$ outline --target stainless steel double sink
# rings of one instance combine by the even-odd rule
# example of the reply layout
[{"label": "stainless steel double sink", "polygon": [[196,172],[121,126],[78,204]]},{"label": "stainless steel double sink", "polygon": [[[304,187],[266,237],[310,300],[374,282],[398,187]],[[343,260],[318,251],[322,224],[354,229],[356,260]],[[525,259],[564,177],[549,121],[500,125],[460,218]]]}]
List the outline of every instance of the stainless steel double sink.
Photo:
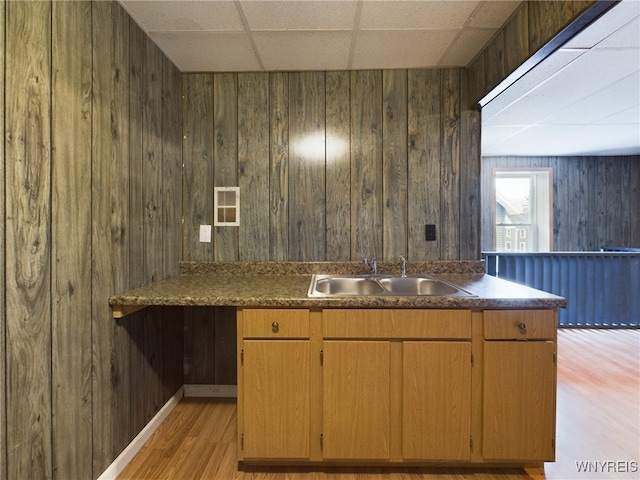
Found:
[{"label": "stainless steel double sink", "polygon": [[357,296],[410,296],[471,297],[476,296],[457,286],[438,278],[428,275],[395,276],[370,274],[366,275],[324,275],[316,274],[312,276],[307,296],[314,297]]}]

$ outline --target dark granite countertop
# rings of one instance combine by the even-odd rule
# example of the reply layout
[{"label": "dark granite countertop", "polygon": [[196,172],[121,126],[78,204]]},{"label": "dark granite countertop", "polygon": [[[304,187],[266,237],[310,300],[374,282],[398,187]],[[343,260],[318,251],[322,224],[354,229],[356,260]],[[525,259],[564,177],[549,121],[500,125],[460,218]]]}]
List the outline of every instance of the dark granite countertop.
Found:
[{"label": "dark granite countertop", "polygon": [[[470,297],[385,296],[337,297],[311,297],[307,296],[312,274],[358,274],[367,273],[360,262],[240,262],[182,263],[180,275],[111,296],[108,303],[114,307],[114,316],[121,306],[139,307],[155,305],[176,306],[309,307],[321,308],[340,307],[354,307],[385,308],[389,307],[418,308],[463,308],[480,309],[503,308],[554,308],[566,306],[566,300],[561,297],[503,280],[484,274],[484,263],[480,261],[440,261],[436,262],[407,262],[407,274],[428,273],[454,284],[476,296]],[[378,262],[379,273],[398,274],[398,263]]]}]

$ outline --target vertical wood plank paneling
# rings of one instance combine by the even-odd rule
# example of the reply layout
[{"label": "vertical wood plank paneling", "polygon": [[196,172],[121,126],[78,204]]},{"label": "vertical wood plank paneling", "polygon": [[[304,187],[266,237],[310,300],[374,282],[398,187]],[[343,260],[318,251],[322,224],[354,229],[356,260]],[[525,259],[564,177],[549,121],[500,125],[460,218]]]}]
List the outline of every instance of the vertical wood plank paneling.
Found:
[{"label": "vertical wood plank paneling", "polygon": [[[624,170],[623,166],[624,160],[617,157],[605,157],[608,181],[606,198],[608,208],[607,221],[607,241],[606,246],[624,246],[623,218],[627,209],[622,206],[627,203],[623,200],[628,198],[628,193],[622,189],[625,185],[624,178]],[[636,217],[640,216],[636,210]],[[619,207],[612,208],[614,205]]]},{"label": "vertical wood plank paneling", "polygon": [[[596,180],[595,172],[598,163],[595,158],[589,158],[585,165],[586,185],[586,201],[587,209],[591,205],[597,205]],[[594,220],[596,213],[595,208],[586,216],[588,221],[585,229],[586,241],[585,240],[586,250],[595,251],[599,249],[597,238],[597,226]]]},{"label": "vertical wood plank paneling", "polygon": [[[214,90],[213,102],[214,110],[214,122],[213,126],[215,139],[214,148],[214,186],[238,186],[237,163],[237,74],[214,74],[213,82]],[[214,260],[219,261],[233,261],[238,259],[238,229],[234,227],[215,227],[213,236],[214,250]],[[209,195],[214,195],[212,190]]]},{"label": "vertical wood plank paneling", "polygon": [[460,258],[460,246],[459,242],[460,222],[460,104],[461,96],[460,71],[456,69],[444,69],[442,73],[442,80],[440,96],[442,101],[441,114],[442,125],[441,130],[442,134],[440,159],[441,163],[440,176],[440,222],[439,226],[440,236],[440,259],[454,260]]},{"label": "vertical wood plank paneling", "polygon": [[222,385],[232,385],[236,384],[237,361],[236,348],[236,307],[214,307],[215,315],[215,329],[214,340],[215,360],[214,364],[215,374],[215,384]]},{"label": "vertical wood plank paneling", "polygon": [[239,260],[248,261],[268,261],[269,250],[269,160],[269,104],[268,100],[269,84],[268,75],[263,73],[238,73],[238,182],[240,193]]},{"label": "vertical wood plank paneling", "polygon": [[479,100],[490,90],[486,85],[486,76],[485,72],[486,56],[487,58],[486,52],[483,51],[467,68],[465,71],[467,74],[467,84],[466,93],[463,99],[465,108],[476,108]]},{"label": "vertical wood plank paneling", "polygon": [[[640,219],[629,206],[638,203],[638,186],[640,182],[640,164],[638,156],[622,157],[488,157],[483,159],[483,173],[482,177],[483,201],[490,188],[491,176],[490,170],[493,165],[502,168],[551,168],[554,185],[553,189],[554,201],[553,209],[554,225],[554,249],[558,251],[573,251],[596,250],[604,246],[638,247],[637,237],[629,237],[627,233],[639,227]],[[493,250],[493,245],[486,236],[491,224],[491,219],[483,221],[483,250]]]},{"label": "vertical wood plank paneling", "polygon": [[504,26],[504,55],[505,73],[512,72],[529,56],[528,4],[529,3],[524,1],[518,8],[508,23]]},{"label": "vertical wood plank paneling", "polygon": [[572,0],[572,6],[574,17],[576,17],[594,3],[595,0]]},{"label": "vertical wood plank paneling", "polygon": [[215,307],[189,307],[184,309],[184,384],[196,384],[200,383],[207,384],[215,383],[215,361],[216,357],[215,346]]},{"label": "vertical wood plank paneling", "polygon": [[[5,249],[5,233],[6,229],[5,216],[5,149],[6,143],[4,137],[0,149],[0,221],[4,225],[0,235],[0,478],[7,479],[7,430],[6,389],[6,312],[5,282],[6,276]],[[4,92],[0,97],[0,109],[3,113],[0,117],[0,131],[5,132],[5,99],[4,95],[5,87],[5,2],[0,2],[0,92]]]},{"label": "vertical wood plank paneling", "polygon": [[[182,122],[175,118],[176,112],[181,112],[181,86],[182,78],[180,72],[164,55],[162,61],[162,171],[162,209],[163,213],[162,226],[164,246],[161,257],[163,261],[163,277],[178,275],[181,258],[182,246],[181,224],[182,172],[181,144],[182,140],[181,128]],[[183,385],[183,371],[182,367],[183,351],[182,331],[183,327],[182,316],[182,309],[175,307],[162,309],[163,335],[163,346],[162,350],[163,362],[163,390],[162,405]]]},{"label": "vertical wood plank paneling", "polygon": [[586,162],[582,161],[569,170],[569,182],[572,187],[569,195],[570,201],[569,210],[569,214],[572,219],[572,229],[574,233],[575,243],[577,251],[584,251],[589,249],[585,243],[588,237],[587,232],[588,218],[589,214],[587,202],[588,186],[588,182],[586,174]]},{"label": "vertical wood plank paneling", "polygon": [[345,261],[351,259],[350,238],[350,232],[348,227],[351,223],[351,204],[350,151],[349,146],[351,141],[350,134],[350,73],[344,72],[326,72],[325,94],[326,100],[326,117],[325,121],[326,139],[326,261]]},{"label": "vertical wood plank paneling", "polygon": [[[482,203],[480,182],[481,174],[481,123],[480,112],[476,110],[467,110],[463,109],[461,116],[461,133],[460,146],[461,156],[460,161],[461,165],[460,172],[460,228],[459,232],[460,252],[460,259],[473,259],[480,258],[481,246],[481,216],[483,211],[491,209],[491,203]],[[483,210],[482,205],[486,205]]]},{"label": "vertical wood plank paneling", "polygon": [[[608,224],[608,215],[610,210],[607,203],[607,186],[610,180],[607,175],[607,165],[605,161],[599,161],[597,165],[595,174],[596,178],[595,186],[596,190],[595,219],[598,225],[605,226]],[[606,228],[601,228],[597,234],[597,241],[600,248],[608,244],[608,241]]]},{"label": "vertical wood plank paneling", "polygon": [[407,255],[407,210],[408,206],[407,187],[407,70],[384,70],[383,75],[383,143],[383,248],[383,256],[385,260],[395,260],[401,255]]},{"label": "vertical wood plank paneling", "polygon": [[[111,125],[112,161],[114,174],[112,187],[113,198],[117,200],[112,204],[111,251],[110,261],[113,269],[112,291],[129,288],[128,271],[130,247],[129,243],[130,217],[129,196],[130,192],[129,113],[129,17],[121,6],[114,5],[112,11],[112,32],[113,38],[111,63],[110,94],[118,101],[111,101]],[[122,324],[113,322],[113,361],[111,375],[114,402],[112,406],[113,437],[111,441],[111,448],[116,452],[123,450],[133,437],[130,422],[130,403],[132,388],[129,373],[131,369],[131,337]]]},{"label": "vertical wood plank paneling", "polygon": [[486,83],[487,90],[490,90],[499,84],[505,77],[505,39],[504,30],[500,30],[485,49],[484,53],[486,61],[485,65]]},{"label": "vertical wood plank paneling", "polygon": [[289,107],[290,125],[289,192],[290,196],[289,213],[289,244],[291,259],[299,261],[317,261],[326,259],[325,224],[325,176],[326,154],[325,111],[325,78],[323,72],[291,73],[289,77],[290,91],[290,102]]},{"label": "vertical wood plank paneling", "polygon": [[[216,148],[214,137],[215,112],[214,105],[214,74],[190,74],[183,77],[184,110],[183,114],[184,128],[183,151],[183,194],[182,199],[184,216],[183,259],[195,261],[214,261],[214,251],[211,244],[199,242],[198,234],[199,224],[213,224],[214,152]],[[184,364],[183,373],[185,383],[211,383],[215,377],[215,352],[212,341],[215,337],[215,315],[213,309],[199,308],[185,309],[183,320],[184,324]],[[223,258],[232,258],[237,253],[228,251]]]},{"label": "vertical wood plank paneling", "polygon": [[269,75],[270,91],[269,95],[270,101],[270,222],[269,226],[270,234],[270,246],[269,259],[273,261],[285,261],[289,259],[289,244],[288,240],[289,232],[289,185],[289,77],[287,72],[274,72]]},{"label": "vertical wood plank paneling", "polygon": [[529,7],[529,49],[531,53],[537,51],[574,18],[572,1],[541,0],[528,3]]},{"label": "vertical wood plank paneling", "polygon": [[163,58],[159,48],[146,36],[143,45],[143,84],[142,107],[143,133],[143,182],[145,218],[144,223],[145,247],[145,282],[150,283],[163,277],[163,267],[162,256],[156,253],[163,250],[163,204],[162,191],[163,183],[162,106]]},{"label": "vertical wood plank paneling", "polygon": [[[144,252],[145,248],[144,227],[143,171],[142,114],[142,101],[143,82],[142,71],[144,34],[135,22],[129,21],[129,30],[129,152],[130,156],[129,169],[130,173],[129,216],[129,288],[135,288],[144,284]],[[138,432],[145,426],[143,395],[134,387],[144,385],[143,374],[144,319],[147,314],[144,310],[127,317],[120,322],[126,329],[130,337],[130,386],[131,384],[129,409],[131,432]]]},{"label": "vertical wood plank paneling", "polygon": [[184,216],[183,259],[194,261],[214,261],[212,244],[199,242],[199,225],[205,224],[212,225],[213,221],[213,156],[214,148],[213,129],[214,117],[213,94],[213,74],[191,74],[185,76],[183,84],[184,93],[183,164],[183,195],[182,200]]},{"label": "vertical wood plank paneling", "polygon": [[[440,113],[440,80],[441,72],[437,70],[410,70],[408,80],[408,96],[409,100],[408,121],[408,140],[409,144],[408,161],[408,196],[410,200],[408,212],[409,229],[408,254],[410,259],[438,259],[440,254],[439,242],[425,242],[425,224],[440,225],[440,130],[441,126]],[[442,232],[437,232],[439,239]]]},{"label": "vertical wood plank paneling", "polygon": [[629,230],[628,245],[640,248],[640,216],[635,208],[629,208],[629,206],[636,205],[640,205],[640,161],[629,158],[628,161],[629,172],[627,176],[629,183],[625,191],[628,196],[628,200],[624,202],[625,207],[621,207],[627,209],[628,217],[627,217],[630,225]]},{"label": "vertical wood plank paneling", "polygon": [[181,154],[182,144],[181,117],[176,118],[176,111],[180,116],[182,103],[181,92],[182,76],[178,69],[163,55],[162,60],[162,70],[163,74],[162,85],[162,184],[163,214],[162,221],[164,248],[161,256],[163,260],[163,276],[178,275],[181,258],[181,235],[182,161]]},{"label": "vertical wood plank paneling", "polygon": [[[107,300],[110,294],[145,282],[144,265],[157,265],[160,277],[177,268],[180,253],[164,255],[162,242],[147,247],[144,228],[148,218],[143,208],[147,178],[142,166],[142,119],[143,85],[140,71],[142,34],[117,2],[1,2],[0,7],[0,59],[4,141],[2,152],[12,161],[0,160],[0,215],[4,220],[0,243],[2,275],[1,333],[0,390],[0,478],[96,478],[143,426],[134,404],[147,390],[144,377],[135,375],[142,371],[142,348],[145,336],[139,327],[146,313],[137,314],[121,323],[113,322]],[[172,177],[170,188],[165,181],[153,194],[162,199],[160,192],[174,198],[180,187],[179,162],[165,167],[172,145],[180,156],[180,77],[175,70],[169,93],[154,90],[155,116],[171,118],[172,133],[155,129],[144,137],[156,139],[163,174]],[[179,200],[160,204],[162,239],[181,238]],[[179,368],[181,334],[178,322],[173,322],[178,343],[162,342],[160,350],[171,350],[172,362]],[[159,385],[177,386],[179,369],[163,374]],[[172,102],[160,103],[171,95]]]},{"label": "vertical wood plank paneling", "polygon": [[353,71],[351,75],[351,125],[352,139],[358,139],[351,142],[351,216],[353,220],[351,226],[351,239],[352,259],[381,255],[383,251],[382,238],[382,116],[382,71]]},{"label": "vertical wood plank paneling", "polygon": [[6,388],[7,468],[7,478],[52,478],[51,401],[51,227],[50,92],[51,4],[47,2],[7,2],[6,7],[6,53],[5,118],[6,124],[5,153],[8,159],[5,167],[6,205],[6,348]]},{"label": "vertical wood plank paneling", "polygon": [[[162,252],[164,247],[162,216],[163,207],[162,190],[163,181],[162,160],[162,55],[159,48],[146,36],[143,45],[143,87],[142,104],[143,136],[143,181],[145,253],[145,282],[149,283],[163,278],[163,266],[162,256],[157,253]],[[152,308],[147,310],[147,317],[144,324],[144,349],[145,361],[144,380],[145,388],[144,392],[145,414],[146,421],[150,420],[163,404],[163,391],[161,382],[163,378],[163,334],[162,323],[156,315],[161,315],[157,308]]]},{"label": "vertical wood plank paneling", "polygon": [[104,390],[102,395],[92,395],[92,409],[93,413],[92,468],[95,473],[102,472],[109,463],[113,427],[111,406],[113,402],[111,384],[111,376],[113,340],[113,328],[107,314],[97,300],[108,301],[107,296],[112,289],[111,280],[112,275],[109,255],[111,248],[111,216],[110,212],[112,172],[111,166],[110,103],[110,66],[112,37],[111,24],[111,5],[105,2],[92,2],[92,36],[93,58],[100,59],[94,66],[93,72],[92,139],[92,158],[101,159],[92,163],[92,213],[92,278],[91,283],[92,293],[92,320],[93,378],[92,389],[96,392]]},{"label": "vertical wood plank paneling", "polygon": [[56,266],[52,278],[53,309],[52,314],[52,415],[53,469],[60,478],[92,478],[91,449],[92,426],[91,409],[91,81],[92,64],[91,49],[91,2],[53,2],[52,7],[52,175],[52,257]]}]

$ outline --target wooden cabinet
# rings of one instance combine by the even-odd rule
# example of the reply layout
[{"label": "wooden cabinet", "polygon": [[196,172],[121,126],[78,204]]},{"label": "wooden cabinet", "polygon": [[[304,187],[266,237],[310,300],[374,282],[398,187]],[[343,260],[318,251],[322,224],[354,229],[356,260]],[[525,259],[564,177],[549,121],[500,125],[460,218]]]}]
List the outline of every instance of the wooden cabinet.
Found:
[{"label": "wooden cabinet", "polygon": [[388,341],[325,341],[323,345],[323,458],[328,459],[346,459],[389,460],[390,452],[390,370],[390,346]]},{"label": "wooden cabinet", "polygon": [[483,422],[483,456],[485,460],[536,461],[553,461],[555,457],[556,350],[556,324],[555,311],[484,311],[485,339],[484,343]]},{"label": "wooden cabinet", "polygon": [[432,460],[437,461],[462,460],[466,461],[470,459],[471,417],[471,341],[404,341],[403,346],[402,417],[402,455],[405,460]]},{"label": "wooden cabinet", "polygon": [[510,465],[554,460],[556,315],[554,310],[501,310],[478,312],[460,309],[425,310],[415,309],[238,309],[238,458],[250,462],[315,463],[324,461],[339,464],[394,463],[468,465],[484,463]]},{"label": "wooden cabinet", "polygon": [[240,314],[239,357],[238,402],[240,453],[242,459],[276,459],[303,460],[309,458],[309,383],[310,379],[309,314],[308,310],[246,310]]},{"label": "wooden cabinet", "polygon": [[438,461],[470,460],[471,391],[471,312],[466,310],[428,310],[326,309],[323,313],[323,453],[325,459],[396,461]]}]

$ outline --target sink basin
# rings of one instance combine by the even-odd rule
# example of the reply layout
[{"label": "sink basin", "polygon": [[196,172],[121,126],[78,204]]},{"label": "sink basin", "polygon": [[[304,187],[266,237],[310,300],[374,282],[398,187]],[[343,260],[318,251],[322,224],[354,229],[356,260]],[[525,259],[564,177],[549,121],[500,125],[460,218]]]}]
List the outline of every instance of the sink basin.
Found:
[{"label": "sink basin", "polygon": [[320,293],[326,295],[378,295],[384,293],[385,289],[377,281],[372,278],[350,277],[330,277],[318,279],[315,285],[315,290]]},{"label": "sink basin", "polygon": [[356,296],[413,296],[468,297],[474,295],[456,286],[437,278],[426,275],[399,277],[380,275],[321,275],[317,274],[312,277],[308,293],[309,297]]},{"label": "sink basin", "polygon": [[421,295],[444,296],[455,294],[459,292],[459,289],[449,284],[433,278],[417,277],[393,277],[381,279],[379,282],[387,291],[394,295]]}]

